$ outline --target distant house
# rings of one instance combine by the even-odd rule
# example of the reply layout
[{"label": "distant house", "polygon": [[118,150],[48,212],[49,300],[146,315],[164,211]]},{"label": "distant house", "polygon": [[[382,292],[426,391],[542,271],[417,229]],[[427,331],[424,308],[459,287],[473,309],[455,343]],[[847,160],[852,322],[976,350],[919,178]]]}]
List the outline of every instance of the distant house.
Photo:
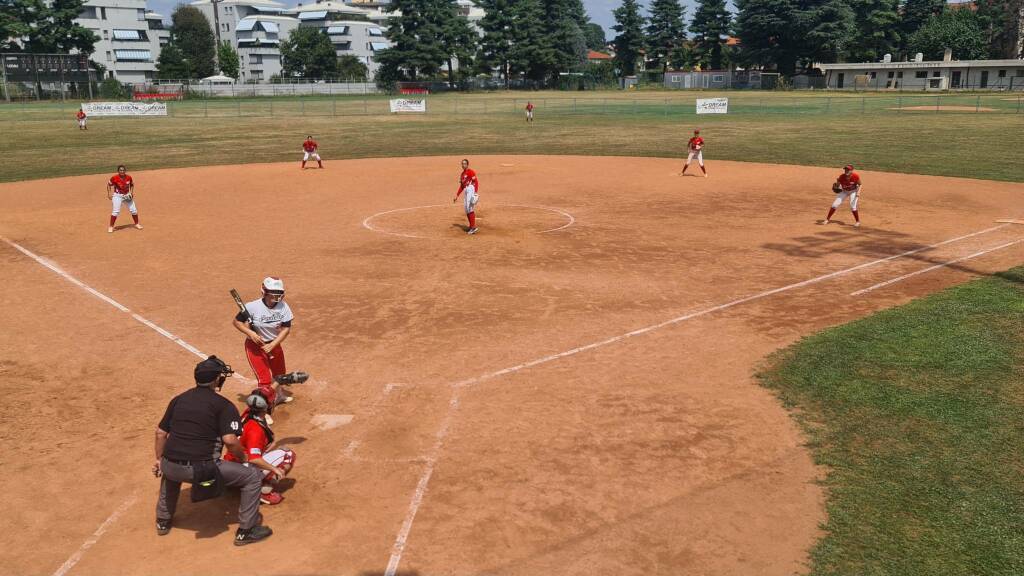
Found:
[{"label": "distant house", "polygon": [[948,49],[942,61],[925,61],[918,54],[914,61],[906,62],[839,63],[819,65],[825,75],[825,87],[831,89],[888,90],[944,90],[951,89],[1024,90],[1024,60],[1014,59],[992,60],[953,60]]},{"label": "distant house", "polygon": [[590,63],[595,63],[612,60],[612,56],[608,54],[592,50],[588,50],[587,61]]}]

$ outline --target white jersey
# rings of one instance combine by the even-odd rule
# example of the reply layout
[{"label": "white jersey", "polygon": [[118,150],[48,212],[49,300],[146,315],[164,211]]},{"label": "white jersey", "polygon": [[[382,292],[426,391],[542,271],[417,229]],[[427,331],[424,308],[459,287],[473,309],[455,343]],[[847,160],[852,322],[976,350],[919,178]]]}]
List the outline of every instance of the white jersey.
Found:
[{"label": "white jersey", "polygon": [[280,332],[282,327],[290,326],[293,316],[289,306],[283,301],[279,302],[272,308],[268,308],[261,298],[244,304],[252,320],[252,327],[264,342],[269,343],[276,339]]}]

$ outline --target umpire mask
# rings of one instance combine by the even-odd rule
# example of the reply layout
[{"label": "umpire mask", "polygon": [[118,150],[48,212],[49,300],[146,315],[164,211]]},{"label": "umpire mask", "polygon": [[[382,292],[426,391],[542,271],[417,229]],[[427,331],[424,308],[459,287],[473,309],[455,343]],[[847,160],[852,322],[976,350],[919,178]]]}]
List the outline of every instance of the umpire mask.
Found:
[{"label": "umpire mask", "polygon": [[195,367],[194,374],[196,385],[202,387],[210,387],[218,389],[222,386],[226,378],[232,375],[233,371],[231,367],[216,356],[212,355],[200,362]]}]

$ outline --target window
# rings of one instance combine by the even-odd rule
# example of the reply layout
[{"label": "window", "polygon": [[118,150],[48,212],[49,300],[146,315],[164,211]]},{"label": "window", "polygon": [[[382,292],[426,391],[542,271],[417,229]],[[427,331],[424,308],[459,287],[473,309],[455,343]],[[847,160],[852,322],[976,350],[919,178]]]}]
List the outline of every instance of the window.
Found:
[{"label": "window", "polygon": [[107,19],[106,8],[107,7],[100,7],[100,11],[101,19],[105,20]]},{"label": "window", "polygon": [[898,73],[897,71],[897,78],[903,79],[903,71],[899,71]]},{"label": "window", "polygon": [[928,78],[927,77],[927,71],[916,71],[915,74],[915,78],[922,79]]},{"label": "window", "polygon": [[336,50],[351,50],[351,41],[334,41],[333,44]]},{"label": "window", "polygon": [[137,9],[137,21],[145,21],[145,9]]},{"label": "window", "polygon": [[671,82],[674,83],[679,83],[681,79],[679,76],[671,76]]},{"label": "window", "polygon": [[263,63],[263,58],[261,54],[249,54],[249,61],[250,65],[257,65]]},{"label": "window", "polygon": [[106,59],[108,62],[112,61],[112,55],[111,51],[106,51]]},{"label": "window", "polygon": [[115,49],[114,51],[117,61],[121,62],[125,61],[144,62],[148,62],[152,61],[152,58],[150,50],[123,50]]},{"label": "window", "polygon": [[941,74],[939,70],[935,70],[932,74],[932,77],[940,77],[940,73]]},{"label": "window", "polygon": [[999,70],[998,72],[998,76],[999,78],[1003,78],[1006,77],[1006,71],[1005,69],[1003,70]]},{"label": "window", "polygon": [[78,17],[80,19],[96,19],[97,17],[96,7],[86,6],[82,7],[81,11]]},{"label": "window", "polygon": [[893,71],[889,71],[887,74],[887,78],[890,79],[894,78],[895,74]]},{"label": "window", "polygon": [[131,30],[113,29],[113,36],[114,40],[127,41],[148,41],[148,38],[144,30]]},{"label": "window", "polygon": [[724,75],[712,75],[712,79],[711,77],[712,82],[714,82],[719,83],[724,82]]},{"label": "window", "polygon": [[375,52],[377,51],[386,50],[388,47],[387,43],[379,42],[370,42],[368,48]]},{"label": "window", "polygon": [[348,35],[349,26],[331,26],[327,28],[327,35]]},{"label": "window", "polygon": [[104,40],[108,40],[109,38],[109,31],[105,29],[103,31],[103,38]]},{"label": "window", "polygon": [[1024,77],[1024,69],[1020,69],[1016,71],[1016,76],[1019,77]]},{"label": "window", "polygon": [[383,36],[383,31],[379,28],[368,28],[366,33],[370,36]]},{"label": "window", "polygon": [[873,70],[870,74],[871,79],[876,79],[877,75],[878,74],[874,71]]}]

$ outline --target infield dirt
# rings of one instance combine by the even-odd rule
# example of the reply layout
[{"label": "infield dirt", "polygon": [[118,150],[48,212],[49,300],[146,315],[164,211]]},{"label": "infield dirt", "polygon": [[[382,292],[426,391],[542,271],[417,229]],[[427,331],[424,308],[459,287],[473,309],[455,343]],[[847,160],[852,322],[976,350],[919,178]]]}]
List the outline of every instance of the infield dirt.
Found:
[{"label": "infield dirt", "polygon": [[[378,574],[384,572],[403,524],[412,521],[398,574],[789,574],[802,571],[824,515],[820,475],[785,409],[752,377],[766,354],[810,333],[1022,261],[1023,243],[851,298],[847,294],[879,282],[1022,238],[1020,226],[994,224],[1024,197],[1022,184],[863,172],[862,228],[854,230],[845,204],[830,226],[817,226],[833,198],[829,186],[840,170],[708,161],[711,178],[678,177],[681,161],[655,158],[492,156],[470,158],[481,180],[480,235],[466,236],[461,204],[452,204],[461,157],[326,161],[327,169],[300,171],[297,163],[134,172],[144,231],[125,228],[106,234],[105,175],[0,185],[0,258],[4,261],[7,326],[0,334],[2,393],[10,403],[0,414],[2,491],[10,524],[0,562],[20,574],[203,574],[258,571],[262,574]],[[238,496],[193,506],[184,493],[172,532],[164,538],[154,534],[153,430],[170,397],[190,387],[195,355],[24,255],[14,242],[208,354],[218,354],[249,377],[240,335],[231,328],[233,287],[253,299],[264,275],[282,276],[297,319],[286,347],[289,367],[313,373],[311,382],[292,388],[298,400],[275,413],[277,438],[298,452],[283,504],[262,510],[275,535],[253,550],[231,547]],[[825,279],[821,276],[970,234],[959,240]],[[230,380],[223,393],[236,400],[250,385]],[[615,337],[714,308],[718,309],[628,337]]]}]

